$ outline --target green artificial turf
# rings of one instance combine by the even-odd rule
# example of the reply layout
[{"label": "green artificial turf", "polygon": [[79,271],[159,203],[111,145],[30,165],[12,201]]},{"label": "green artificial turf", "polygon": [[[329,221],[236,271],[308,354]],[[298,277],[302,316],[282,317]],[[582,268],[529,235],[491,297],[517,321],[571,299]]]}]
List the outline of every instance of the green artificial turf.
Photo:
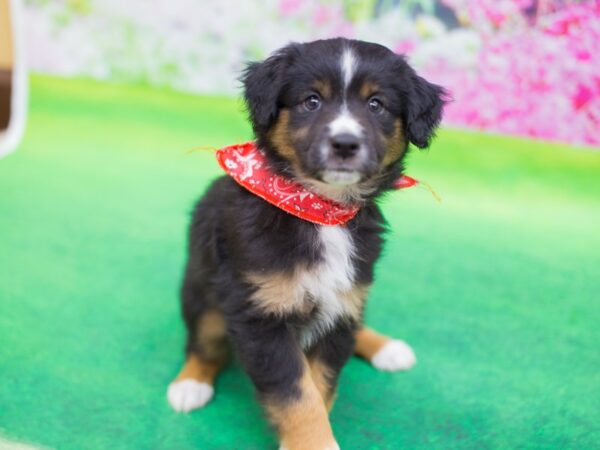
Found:
[{"label": "green artificial turf", "polygon": [[[252,386],[237,362],[231,363],[218,380],[215,399],[204,409],[185,416],[169,410],[164,389],[182,364],[183,327],[179,317],[177,292],[184,260],[186,225],[193,202],[220,171],[210,152],[185,153],[194,146],[218,146],[250,139],[250,131],[238,101],[224,98],[198,97],[150,89],[39,77],[32,79],[31,107],[26,137],[16,153],[0,161],[0,436],[56,449],[275,449],[277,445],[254,398]],[[600,276],[600,153],[591,150],[445,129],[429,152],[416,152],[410,157],[408,174],[431,182],[444,201],[438,205],[425,190],[413,189],[390,194],[382,204],[391,227],[385,255],[379,263],[366,321],[381,331],[406,339],[416,350],[419,363],[410,373],[379,373],[361,360],[352,359],[342,373],[338,399],[330,418],[341,449],[591,449],[600,444]]]}]

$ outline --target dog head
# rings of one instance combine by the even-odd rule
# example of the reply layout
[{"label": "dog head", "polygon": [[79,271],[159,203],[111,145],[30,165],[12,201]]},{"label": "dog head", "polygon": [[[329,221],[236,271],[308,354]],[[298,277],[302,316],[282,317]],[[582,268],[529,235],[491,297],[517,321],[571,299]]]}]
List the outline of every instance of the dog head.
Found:
[{"label": "dog head", "polygon": [[428,147],[441,118],[444,101],[444,90],[418,76],[403,57],[380,45],[360,41],[338,38],[302,44],[291,44],[277,51],[264,61],[250,64],[243,77],[245,98],[259,146],[264,149],[276,169],[283,172],[321,194],[342,202],[360,201],[376,194],[390,185],[400,173],[402,160],[410,143],[420,148]]}]

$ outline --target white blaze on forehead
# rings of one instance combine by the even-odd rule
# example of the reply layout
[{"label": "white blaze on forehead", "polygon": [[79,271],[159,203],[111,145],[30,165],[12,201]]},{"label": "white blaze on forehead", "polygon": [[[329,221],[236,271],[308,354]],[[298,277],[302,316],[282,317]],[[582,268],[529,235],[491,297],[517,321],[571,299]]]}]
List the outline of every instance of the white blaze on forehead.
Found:
[{"label": "white blaze on forehead", "polygon": [[359,122],[349,113],[346,102],[345,93],[350,83],[355,72],[357,61],[355,54],[350,48],[344,48],[340,61],[341,73],[344,85],[344,96],[343,105],[339,115],[329,124],[329,129],[332,136],[343,133],[349,133],[357,136],[361,136],[363,131]]},{"label": "white blaze on forehead", "polygon": [[329,125],[330,136],[333,136],[344,133],[348,133],[357,136],[361,136],[363,131],[362,127],[358,121],[351,115],[344,105],[341,112]]},{"label": "white blaze on forehead", "polygon": [[346,89],[350,83],[356,67],[356,59],[354,54],[350,48],[348,48],[343,51],[341,61],[341,66],[342,76],[344,83],[344,88]]}]

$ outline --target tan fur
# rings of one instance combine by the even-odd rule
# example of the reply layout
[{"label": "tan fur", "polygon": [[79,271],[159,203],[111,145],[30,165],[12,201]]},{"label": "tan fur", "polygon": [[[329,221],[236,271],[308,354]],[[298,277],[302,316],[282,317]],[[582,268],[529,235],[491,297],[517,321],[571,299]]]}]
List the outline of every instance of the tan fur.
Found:
[{"label": "tan fur", "polygon": [[403,131],[402,121],[400,119],[396,119],[394,126],[394,132],[392,136],[387,139],[388,144],[387,151],[382,163],[383,167],[384,167],[397,160],[403,155],[406,150],[406,148]]},{"label": "tan fur", "polygon": [[277,121],[269,133],[269,137],[275,148],[278,153],[292,163],[297,164],[298,160],[292,141],[289,127],[290,111],[284,108],[280,110]]},{"label": "tan fur", "polygon": [[281,403],[271,400],[264,403],[268,416],[277,429],[280,437],[281,446],[288,450],[309,450],[333,448],[335,443],[325,404],[317,386],[312,378],[310,369],[305,359],[304,373],[299,383],[300,398]]},{"label": "tan fur", "polygon": [[[360,203],[365,196],[370,194],[375,191],[380,180],[377,176],[367,181],[351,186],[335,186],[319,181],[304,174],[302,170],[298,166],[294,166],[297,181],[312,191],[321,196],[328,198],[341,204],[347,204]],[[380,169],[383,169],[400,158],[406,152],[406,148],[402,120],[396,119],[394,126],[394,131],[391,137],[380,136],[387,145],[386,153],[382,161]]]},{"label": "tan fur", "polygon": [[365,100],[369,98],[379,91],[380,89],[378,85],[372,82],[368,81],[366,81],[361,87],[359,93],[361,97]]},{"label": "tan fur", "polygon": [[293,131],[289,130],[290,111],[287,109],[281,109],[277,122],[269,133],[269,138],[279,154],[289,161],[295,175],[295,180],[310,190],[319,195],[337,202],[341,204],[347,204],[360,202],[365,196],[373,192],[376,188],[377,180],[374,180],[354,186],[335,186],[318,180],[305,174],[301,167],[299,159],[295,151],[294,144],[294,140],[299,140],[305,137],[310,130],[306,127]]},{"label": "tan fur", "polygon": [[369,286],[365,285],[356,285],[352,290],[345,292],[340,293],[340,294],[346,303],[351,306],[351,312],[350,317],[358,322],[362,314],[363,306],[367,296]]},{"label": "tan fur", "polygon": [[14,54],[14,36],[17,34],[15,29],[12,27],[11,10],[14,5],[9,1],[2,0],[0,3],[0,70],[12,70],[14,66],[15,55]]},{"label": "tan fur", "polygon": [[257,306],[265,313],[281,316],[293,313],[297,313],[304,314],[310,312],[313,306],[309,298],[306,298],[305,293],[299,288],[296,276],[294,274],[278,273],[263,274],[251,273],[246,276],[246,279],[257,288],[251,297],[252,302]]},{"label": "tan fur", "polygon": [[367,327],[363,327],[355,333],[355,353],[359,356],[369,360],[388,342],[391,340],[389,337],[382,335]]},{"label": "tan fur", "polygon": [[[300,273],[309,269],[298,268],[292,273],[274,273],[266,274],[250,273],[246,275],[246,280],[256,287],[256,291],[251,295],[251,300],[262,312],[279,316],[283,316],[294,313],[299,314],[308,314],[313,310],[318,299],[314,299],[304,291],[299,281]],[[347,305],[348,315],[355,320],[359,320],[369,286],[359,285],[348,291],[339,291],[339,296]]]},{"label": "tan fur", "polygon": [[217,374],[226,363],[228,347],[226,333],[226,324],[221,312],[214,310],[208,310],[198,319],[196,341],[201,354],[192,352],[188,355],[183,367],[177,376],[174,381],[178,381],[184,379],[192,379],[212,385]]},{"label": "tan fur", "polygon": [[225,320],[221,312],[215,309],[206,312],[199,318],[197,328],[197,342],[202,354],[203,358],[209,361],[216,361],[226,358],[227,348],[227,332]]},{"label": "tan fur", "polygon": [[292,133],[292,138],[295,140],[301,140],[306,137],[309,131],[309,127],[304,127],[298,129]]},{"label": "tan fur", "polygon": [[318,80],[313,83],[313,87],[322,97],[326,99],[330,99],[332,95],[332,90],[331,83],[327,80]]},{"label": "tan fur", "polygon": [[188,357],[183,367],[177,376],[174,381],[179,381],[185,379],[191,379],[208,384],[213,385],[216,377],[223,365],[223,362],[207,362],[200,359],[197,354],[191,353]]},{"label": "tan fur", "polygon": [[324,362],[316,358],[309,359],[309,364],[312,378],[323,400],[328,411],[330,411],[333,405],[335,398],[335,392],[333,391],[329,381],[332,376],[332,371]]}]

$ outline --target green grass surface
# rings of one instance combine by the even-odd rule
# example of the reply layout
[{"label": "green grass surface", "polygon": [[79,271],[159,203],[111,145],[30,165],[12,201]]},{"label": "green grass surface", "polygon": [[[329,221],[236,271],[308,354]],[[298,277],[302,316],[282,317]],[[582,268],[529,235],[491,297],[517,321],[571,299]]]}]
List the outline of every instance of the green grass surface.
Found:
[{"label": "green grass surface", "polygon": [[[276,443],[257,405],[250,382],[237,363],[231,363],[218,380],[216,397],[205,409],[183,416],[169,410],[164,390],[182,363],[183,326],[179,318],[177,291],[184,260],[186,225],[193,202],[220,171],[210,152],[184,153],[197,145],[219,146],[251,138],[239,102],[221,98],[202,98],[141,88],[33,77],[29,127],[20,150],[0,162],[0,435],[56,449],[276,449]],[[390,194],[382,204],[392,228],[368,306],[367,323],[413,344],[420,362],[410,373],[380,373],[356,358],[344,369],[331,422],[342,449],[546,449],[591,449],[600,444],[600,276],[600,153],[545,143],[445,130],[430,151],[412,154],[407,173],[430,182],[444,199],[440,206],[424,190],[414,189]]]}]

